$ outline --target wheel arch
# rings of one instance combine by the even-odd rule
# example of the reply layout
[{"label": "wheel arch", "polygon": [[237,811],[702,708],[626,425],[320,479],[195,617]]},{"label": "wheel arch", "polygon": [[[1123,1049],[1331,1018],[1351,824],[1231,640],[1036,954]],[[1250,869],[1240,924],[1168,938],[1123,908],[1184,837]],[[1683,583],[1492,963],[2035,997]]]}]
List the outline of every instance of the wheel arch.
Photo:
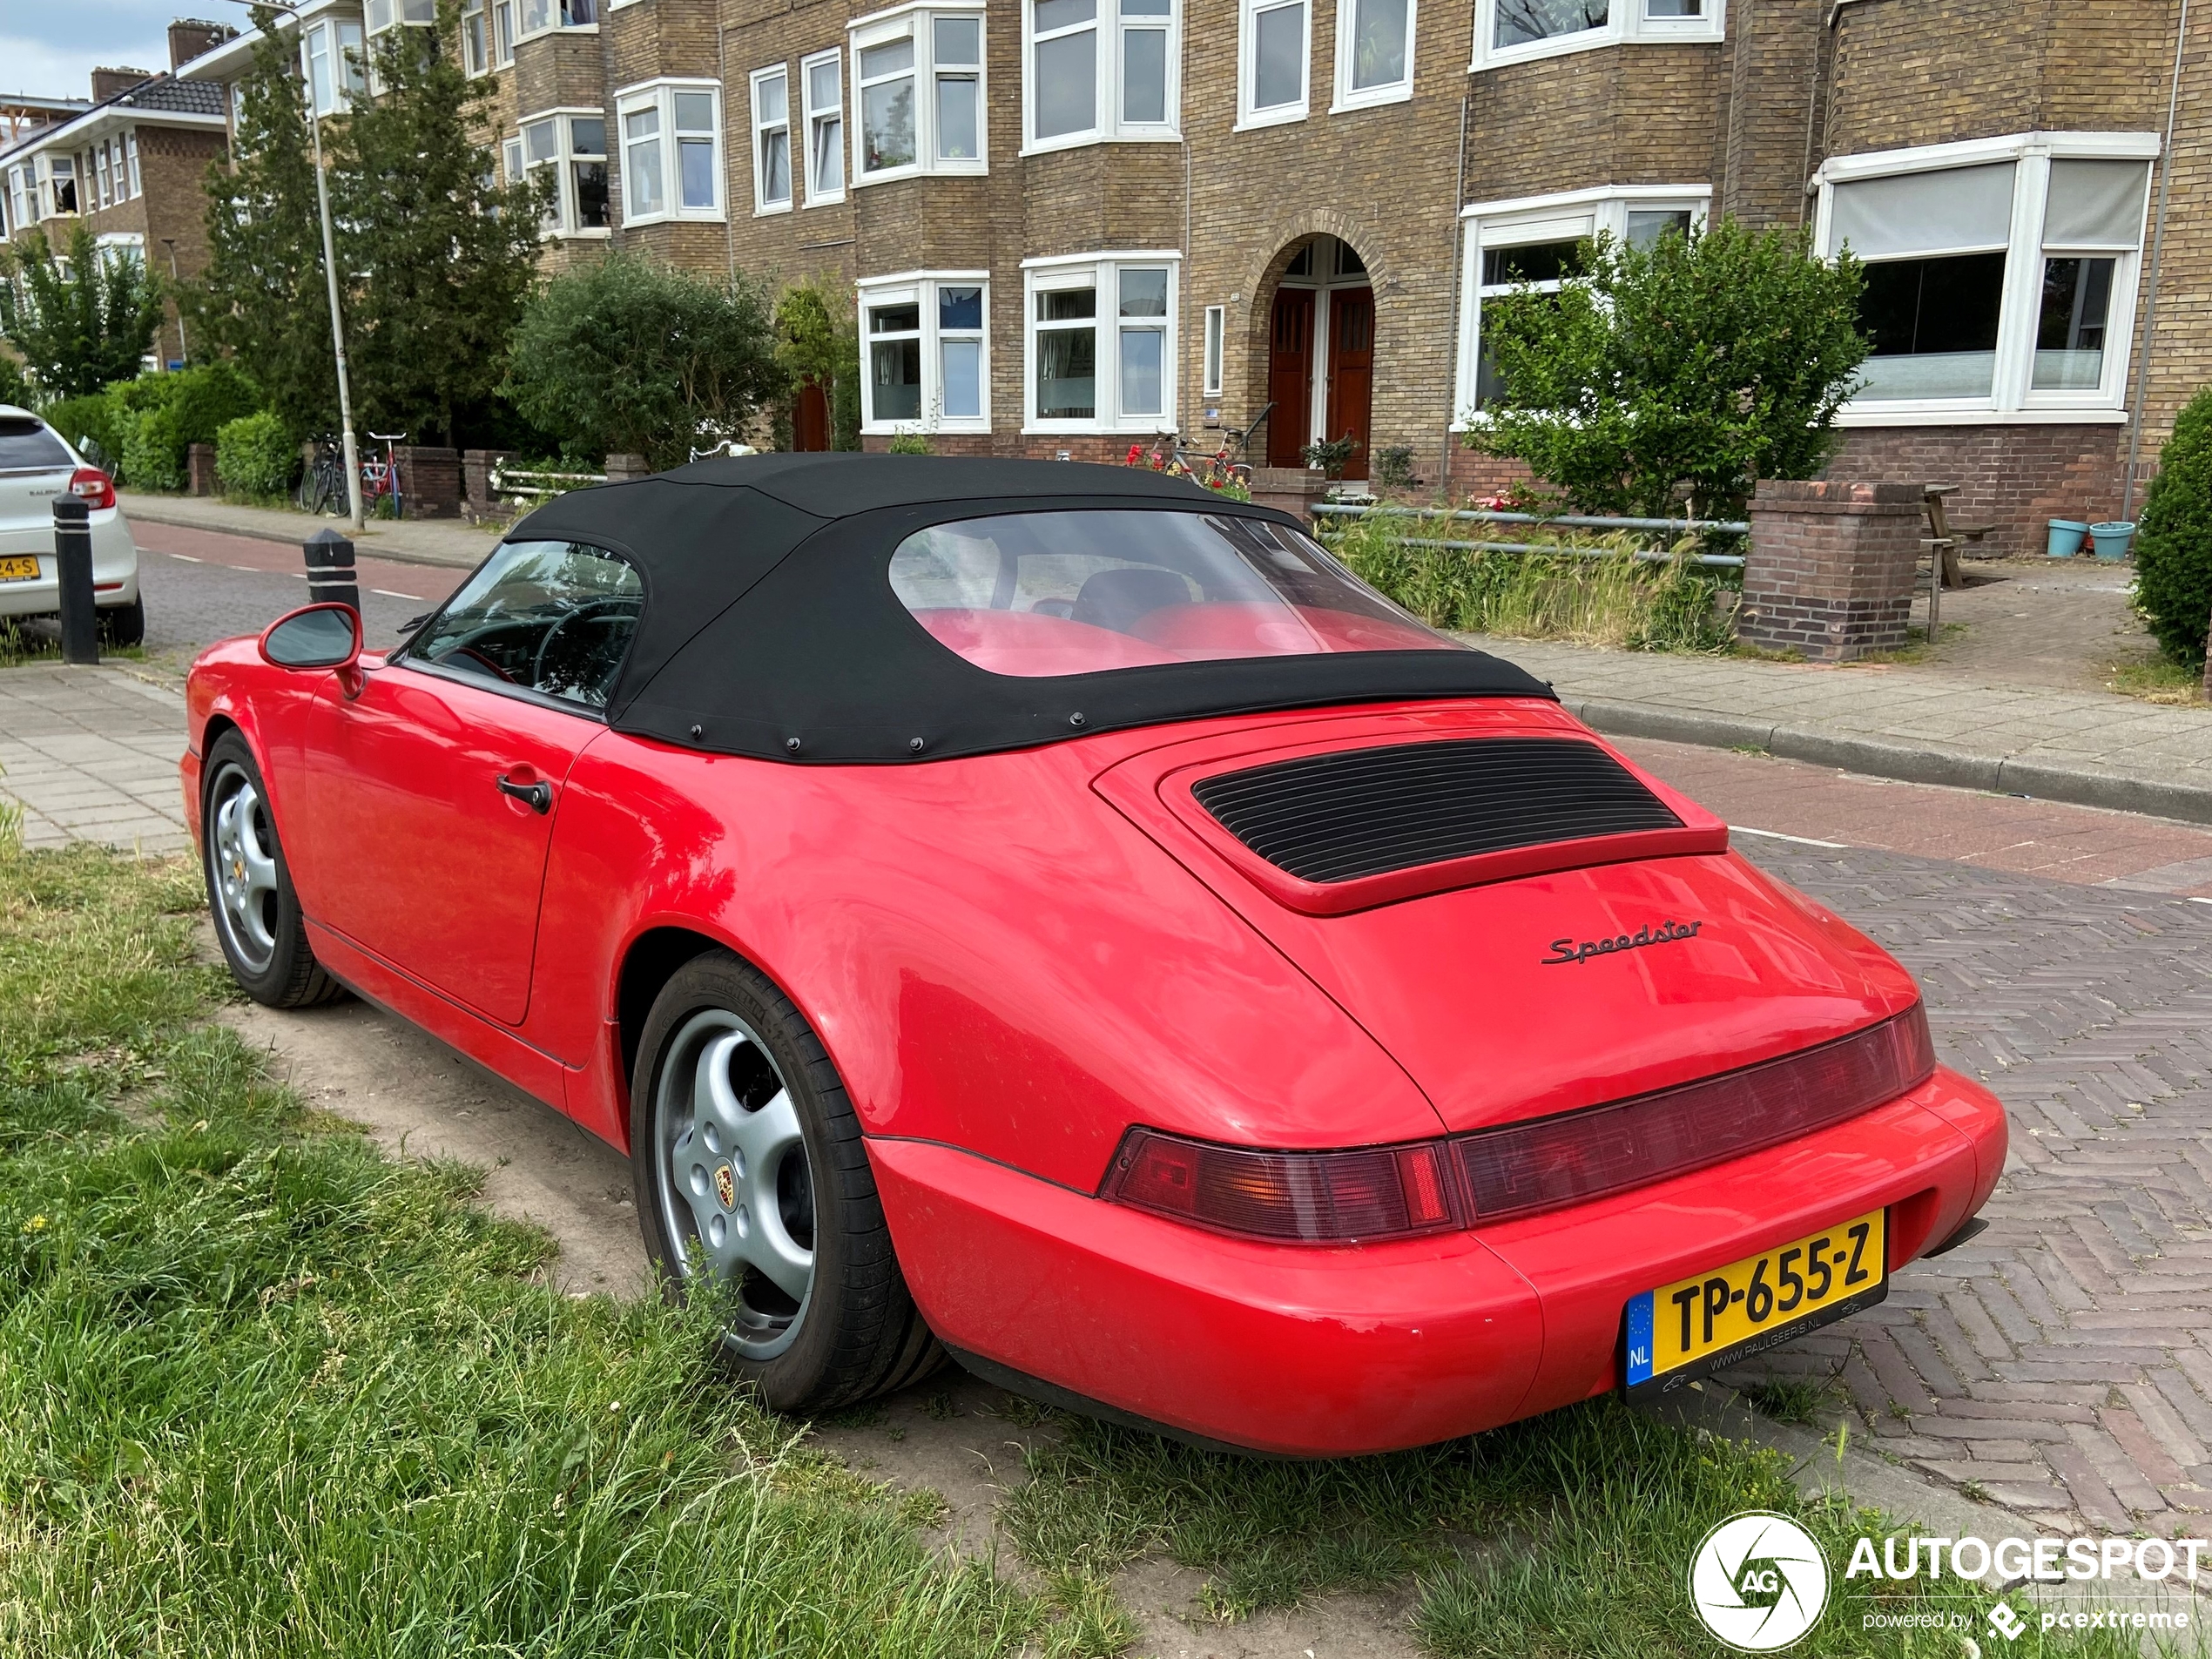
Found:
[{"label": "wheel arch", "polygon": [[642,931],[625,948],[617,977],[616,1006],[620,1064],[617,1083],[625,1096],[635,1069],[643,1028],[661,990],[684,965],[713,950],[728,950],[748,961],[725,941],[696,928],[675,925],[660,925]]}]

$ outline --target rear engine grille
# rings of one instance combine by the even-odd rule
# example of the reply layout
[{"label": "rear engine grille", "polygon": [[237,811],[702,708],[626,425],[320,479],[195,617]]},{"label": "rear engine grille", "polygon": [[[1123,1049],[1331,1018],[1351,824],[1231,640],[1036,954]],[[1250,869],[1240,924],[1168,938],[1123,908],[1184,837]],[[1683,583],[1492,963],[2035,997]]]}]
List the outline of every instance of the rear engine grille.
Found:
[{"label": "rear engine grille", "polygon": [[1332,883],[1509,849],[1638,832],[1680,828],[1683,821],[1630,773],[1594,744],[1571,738],[1498,738],[1420,743],[1335,752],[1252,768],[1204,779],[1191,792],[1201,806],[1257,855],[1304,881]]}]

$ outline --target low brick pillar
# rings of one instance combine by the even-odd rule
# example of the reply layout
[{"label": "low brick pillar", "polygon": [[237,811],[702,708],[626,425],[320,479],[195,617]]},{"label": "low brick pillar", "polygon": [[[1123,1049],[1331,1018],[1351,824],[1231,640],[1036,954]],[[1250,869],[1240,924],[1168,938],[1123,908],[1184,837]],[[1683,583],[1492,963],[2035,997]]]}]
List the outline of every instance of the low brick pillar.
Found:
[{"label": "low brick pillar", "polygon": [[507,507],[492,492],[490,476],[493,468],[516,461],[518,452],[472,448],[462,451],[462,469],[465,502],[469,511],[479,517],[505,511]]},{"label": "low brick pillar", "polygon": [[1325,500],[1329,485],[1324,472],[1317,469],[1256,467],[1251,470],[1251,494],[1255,503],[1284,510],[1310,521],[1313,507]]},{"label": "low brick pillar", "polygon": [[215,447],[212,443],[194,442],[188,446],[187,459],[188,493],[195,496],[211,496],[218,492]]},{"label": "low brick pillar", "polygon": [[414,518],[453,518],[461,516],[462,489],[461,451],[451,447],[401,445],[393,448],[405,515]]},{"label": "low brick pillar", "polygon": [[1766,481],[1760,482],[1750,512],[1750,532],[1737,631],[1743,641],[1763,648],[1795,650],[1813,661],[1839,662],[1905,645],[1921,537],[1923,489],[1920,484]]},{"label": "low brick pillar", "polygon": [[651,470],[644,455],[632,454],[614,454],[606,455],[603,469],[610,483],[631,482],[651,476]]}]

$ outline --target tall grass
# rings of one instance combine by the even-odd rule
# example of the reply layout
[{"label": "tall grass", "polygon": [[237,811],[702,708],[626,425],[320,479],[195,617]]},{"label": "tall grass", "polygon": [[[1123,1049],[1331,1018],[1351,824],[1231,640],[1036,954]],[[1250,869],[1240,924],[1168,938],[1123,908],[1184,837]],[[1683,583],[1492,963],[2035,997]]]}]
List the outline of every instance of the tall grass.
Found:
[{"label": "tall grass", "polygon": [[474,1172],[388,1162],[356,1132],[307,1116],[232,1032],[203,1022],[221,986],[190,957],[189,917],[199,902],[190,860],[151,868],[82,849],[0,858],[0,1653],[44,1656],[860,1655],[961,1659],[1014,1648],[1044,1623],[1042,1605],[988,1570],[931,1554],[914,1530],[921,1511],[812,1451],[711,1369],[709,1313],[563,1297],[540,1282],[549,1240],[473,1206]]},{"label": "tall grass", "polygon": [[1538,527],[1485,527],[1450,519],[1371,514],[1330,535],[1330,546],[1362,578],[1436,627],[1452,631],[1548,639],[1622,650],[1709,651],[1725,648],[1731,636],[1716,601],[1731,584],[1716,571],[1696,563],[1696,542],[1686,540],[1666,562],[1637,558],[1642,540],[1622,534],[1577,543],[1595,553],[1556,552],[1509,553],[1421,545],[1442,541],[1527,540],[1540,545],[1553,540]]}]

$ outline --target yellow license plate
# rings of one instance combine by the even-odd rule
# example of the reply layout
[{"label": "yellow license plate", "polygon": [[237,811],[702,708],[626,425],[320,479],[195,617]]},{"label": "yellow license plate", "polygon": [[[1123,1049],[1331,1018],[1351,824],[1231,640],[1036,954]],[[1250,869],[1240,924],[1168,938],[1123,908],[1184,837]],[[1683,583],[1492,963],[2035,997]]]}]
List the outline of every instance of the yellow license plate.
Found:
[{"label": "yellow license plate", "polygon": [[0,582],[37,580],[40,574],[40,563],[37,556],[0,556]]},{"label": "yellow license plate", "polygon": [[1883,1299],[1886,1292],[1886,1216],[1878,1209],[1762,1254],[1637,1295],[1628,1305],[1625,1384],[1630,1398],[1665,1392],[1698,1376],[1725,1368],[1767,1348]]}]

